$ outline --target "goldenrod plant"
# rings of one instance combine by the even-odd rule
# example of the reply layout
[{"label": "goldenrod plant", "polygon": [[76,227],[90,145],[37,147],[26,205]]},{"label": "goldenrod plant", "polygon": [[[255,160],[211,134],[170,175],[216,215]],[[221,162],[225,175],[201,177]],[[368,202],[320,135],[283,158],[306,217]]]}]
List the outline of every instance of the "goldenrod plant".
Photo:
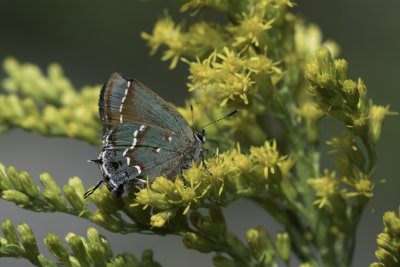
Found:
[{"label": "goldenrod plant", "polygon": [[[158,177],[125,197],[114,197],[105,186],[96,191],[87,199],[82,199],[85,189],[80,178],[74,176],[61,189],[47,172],[40,175],[41,187],[35,184],[28,173],[9,166],[0,168],[0,192],[3,199],[35,212],[61,212],[87,219],[111,232],[129,234],[147,232],[162,235],[180,235],[186,248],[214,254],[214,266],[278,266],[279,262],[289,267],[294,254],[302,262],[301,266],[351,266],[357,226],[364,209],[373,196],[373,190],[380,177],[375,177],[376,161],[376,145],[380,137],[385,116],[397,114],[385,106],[376,105],[367,95],[367,88],[362,79],[349,77],[347,60],[338,58],[339,46],[332,41],[323,41],[317,25],[307,24],[290,10],[296,4],[288,0],[180,0],[181,11],[191,17],[192,24],[176,23],[168,12],[156,23],[152,33],[142,33],[153,54],[162,49],[162,60],[169,60],[171,69],[184,63],[190,70],[187,86],[192,95],[184,107],[178,107],[179,112],[190,122],[192,105],[196,114],[195,127],[199,128],[198,122],[212,121],[237,108],[238,114],[207,128],[207,138],[219,143],[218,156],[206,158],[209,175],[201,163],[185,172],[186,187],[180,176],[174,180]],[[34,64],[22,64],[10,57],[3,64],[8,77],[1,83],[7,93],[0,96],[0,131],[17,127],[47,136],[64,136],[100,145],[101,124],[97,114],[97,102],[100,86],[86,87],[77,91],[63,74],[59,65],[51,65],[45,76]],[[4,220],[2,226],[0,257],[25,258],[37,266],[61,264],[71,266],[159,266],[152,258],[152,252],[145,250],[141,261],[128,253],[113,257],[108,241],[92,228],[88,229],[88,241],[71,233],[65,237],[70,249],[53,233],[43,241],[58,263],[45,258],[38,250],[32,230],[24,223],[18,226],[19,237],[10,220]],[[272,237],[267,225],[255,226],[244,233],[246,243],[227,228],[222,209],[240,198],[247,198],[271,215],[285,230]],[[377,257],[381,262],[372,266],[394,266],[399,263],[396,218],[391,212],[385,215],[385,233],[379,236]],[[343,124],[343,132],[326,140],[320,138],[320,122],[328,117]],[[335,158],[336,170],[320,168],[321,144],[327,142]],[[204,9],[214,9],[227,20],[220,23],[205,20],[201,14]],[[96,211],[88,208],[89,200],[97,206]]]},{"label": "goldenrod plant", "polygon": [[[383,217],[384,228],[384,232],[380,233],[377,238],[378,249],[375,253],[376,257],[379,262],[376,262],[370,265],[372,267],[381,267],[400,266],[400,220],[399,216],[396,216],[395,212],[386,212]],[[400,209],[399,212],[400,215]]]}]

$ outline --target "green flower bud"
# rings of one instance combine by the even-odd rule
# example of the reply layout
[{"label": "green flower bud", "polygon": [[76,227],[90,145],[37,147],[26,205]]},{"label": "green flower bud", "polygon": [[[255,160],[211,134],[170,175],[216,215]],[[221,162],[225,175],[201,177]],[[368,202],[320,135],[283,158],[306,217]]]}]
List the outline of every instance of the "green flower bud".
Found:
[{"label": "green flower bud", "polygon": [[342,82],[348,79],[348,63],[346,60],[342,59],[338,59],[334,61],[335,68],[336,72],[337,80],[338,80]]},{"label": "green flower bud", "polygon": [[336,79],[336,74],[335,65],[330,52],[328,48],[327,47],[323,47],[316,50],[316,58],[320,69],[322,74],[328,74],[331,78],[329,79],[334,80]]},{"label": "green flower bud", "polygon": [[397,238],[392,238],[389,234],[385,233],[380,233],[377,238],[377,244],[379,248],[383,249],[393,255],[397,258],[399,258],[400,255],[398,255],[400,252],[400,240]]},{"label": "green flower bud", "polygon": [[54,257],[58,260],[63,263],[69,263],[69,252],[66,246],[65,245],[59,238],[56,234],[49,233],[45,239],[44,238],[44,242],[47,248]]},{"label": "green flower bud", "polygon": [[18,225],[18,231],[22,241],[22,246],[25,250],[27,254],[30,259],[35,259],[40,254],[39,250],[37,246],[36,240],[31,229],[28,224],[24,223]]},{"label": "green flower bud", "polygon": [[77,194],[77,193],[73,187],[69,185],[64,185],[63,188],[64,194],[68,201],[74,209],[80,211],[85,209],[86,208],[86,204],[87,202],[81,197],[82,195]]},{"label": "green flower bud", "polygon": [[232,250],[242,258],[247,259],[245,260],[250,260],[250,254],[248,249],[247,248],[239,239],[233,232],[229,232],[226,234],[226,238],[225,238],[227,243]]},{"label": "green flower bud", "polygon": [[90,227],[92,228],[88,228],[87,233],[88,240],[92,243],[97,243],[101,245],[105,254],[106,257],[112,257],[112,252],[111,248],[107,239],[100,235],[98,231],[94,228]]},{"label": "green flower bud", "polygon": [[234,261],[218,255],[213,258],[213,262],[214,266],[219,267],[238,267],[241,266]]},{"label": "green flower bud", "polygon": [[380,137],[381,131],[383,125],[384,117],[388,115],[397,115],[397,112],[393,112],[389,111],[389,106],[384,107],[380,106],[372,105],[369,112],[369,125],[370,125],[368,134],[370,139],[374,144],[378,141]]},{"label": "green flower bud", "polygon": [[51,176],[47,173],[43,173],[41,174],[40,175],[40,180],[45,189],[49,189],[47,190],[50,191],[56,194],[57,195],[61,195],[61,191],[60,187],[59,187]]},{"label": "green flower bud", "polygon": [[113,253],[109,242],[105,237],[101,236],[101,243],[103,246],[106,257],[111,258],[113,257]]},{"label": "green flower bud", "polygon": [[398,261],[395,257],[385,250],[380,248],[376,252],[375,250],[375,255],[378,260],[386,267],[387,266],[392,267],[399,266],[399,262]]},{"label": "green flower bud", "polygon": [[4,237],[0,237],[0,248],[6,246],[8,243],[7,239],[3,238]]},{"label": "green flower bud", "polygon": [[[11,189],[12,184],[6,173],[3,168],[1,168],[0,169],[0,191],[5,190]],[[0,166],[2,167],[2,165]]]},{"label": "green flower bud", "polygon": [[370,264],[370,267],[384,267],[386,266],[382,263],[375,263],[377,262]]},{"label": "green flower bud", "polygon": [[213,222],[211,218],[207,216],[202,216],[198,222],[197,227],[200,231],[206,235],[211,236],[220,235],[225,233],[218,233],[214,227]]},{"label": "green flower bud", "polygon": [[0,237],[0,249],[2,252],[5,251],[7,255],[7,257],[13,257],[18,258],[25,254],[25,251],[20,245],[16,244],[8,244],[6,239]]},{"label": "green flower bud", "polygon": [[291,243],[289,235],[285,232],[281,233],[277,233],[276,238],[276,247],[278,254],[282,261],[286,263],[287,266],[289,266],[291,251]]},{"label": "green flower bud", "polygon": [[357,105],[359,101],[360,95],[358,90],[357,85],[354,81],[350,80],[345,80],[343,83],[342,89],[344,93],[347,103],[350,107],[353,110],[357,110]]},{"label": "green flower bud", "polygon": [[193,212],[192,210],[189,216],[190,221],[194,227],[198,228],[198,224],[201,218],[202,218],[202,214],[198,211],[197,210],[193,210]]},{"label": "green flower bud", "polygon": [[93,220],[96,224],[112,232],[121,232],[121,231],[123,228],[122,224],[116,219],[111,215],[100,210],[97,210],[94,215]]},{"label": "green flower bud", "polygon": [[400,219],[395,216],[397,215],[393,212],[385,212],[383,218],[383,220],[385,227],[388,229],[384,232],[387,232],[391,234],[391,235],[400,236]]},{"label": "green flower bud", "polygon": [[20,123],[26,115],[22,105],[21,101],[18,97],[18,96],[14,94],[10,94],[9,96],[8,94],[8,100],[9,108],[12,113],[12,118],[14,121],[18,121]]},{"label": "green flower bud", "polygon": [[69,178],[69,182],[68,184],[74,188],[76,193],[80,196],[81,196],[85,193],[85,189],[80,178],[76,176]]},{"label": "green flower bud", "polygon": [[128,253],[124,253],[124,254],[117,256],[114,260],[111,265],[107,265],[107,266],[118,267],[122,267],[129,266],[138,267],[142,265],[140,263],[132,254]]},{"label": "green flower bud", "polygon": [[14,188],[18,191],[23,191],[23,188],[21,182],[19,178],[19,174],[15,167],[11,166],[6,169],[6,173],[12,184]]},{"label": "green flower bud", "polygon": [[213,228],[216,229],[214,230],[222,235],[224,235],[226,232],[226,225],[224,217],[222,211],[220,207],[213,207],[209,209],[209,211],[210,215],[213,222]]},{"label": "green flower bud", "polygon": [[101,243],[101,238],[99,233],[96,228],[91,227],[87,229],[87,235],[89,242],[94,243]]},{"label": "green flower bud", "polygon": [[89,243],[87,247],[87,251],[94,263],[94,266],[106,266],[107,259],[102,248],[101,244],[97,243]]},{"label": "green flower bud", "polygon": [[113,196],[108,190],[98,190],[88,198],[94,202],[98,209],[105,212],[106,213],[114,213],[119,210],[123,209],[125,204],[122,198]]},{"label": "green flower bud", "polygon": [[55,209],[59,211],[67,211],[68,209],[66,202],[66,201],[58,192],[58,194],[55,192],[48,189],[45,189],[43,192],[43,196],[46,201],[47,202]]},{"label": "green flower bud", "polygon": [[353,169],[350,159],[345,153],[338,153],[337,155],[336,153],[335,164],[341,176],[345,177],[350,178],[354,176]]},{"label": "green flower bud", "polygon": [[72,236],[68,238],[66,238],[72,250],[73,254],[73,256],[77,258],[81,265],[82,266],[90,266],[90,265],[87,259],[87,252],[81,237],[77,236]]},{"label": "green flower bud", "polygon": [[186,248],[189,249],[194,249],[199,251],[203,253],[208,253],[212,251],[213,251],[213,244],[209,241],[206,239],[196,234],[191,232],[188,232],[183,234],[183,242]]},{"label": "green flower bud", "polygon": [[[328,90],[332,90],[334,88],[335,80],[332,79],[332,75],[331,77],[328,73],[322,73],[320,77],[319,78],[319,84],[322,89]],[[333,103],[337,104],[334,102],[333,102]]]},{"label": "green flower bud", "polygon": [[29,112],[30,115],[36,117],[34,118],[39,118],[41,115],[41,113],[37,105],[33,99],[31,98],[26,98],[22,100],[22,103],[24,110],[30,111]]},{"label": "green flower bud", "polygon": [[67,126],[65,120],[62,118],[58,109],[51,105],[46,105],[44,109],[43,110],[43,119],[46,124],[52,126],[51,130],[51,134],[62,134],[66,132],[67,130]]},{"label": "green flower bud", "polygon": [[262,227],[259,227],[255,229],[249,229],[246,233],[246,238],[248,242],[253,256],[261,265],[265,265],[267,266],[274,262],[276,254],[275,248],[271,239],[266,229]]},{"label": "green flower bud", "polygon": [[141,224],[147,224],[150,220],[150,213],[151,209],[143,209],[143,207],[138,205],[131,205],[131,199],[125,198],[124,200],[126,203],[126,207],[125,205],[124,212],[135,222]]},{"label": "green flower bud", "polygon": [[13,223],[8,219],[7,219],[3,221],[2,226],[2,231],[4,236],[7,241],[8,244],[18,244],[19,242],[19,238],[15,230]]},{"label": "green flower bud", "polygon": [[142,262],[141,266],[146,266],[159,267],[157,266],[161,267],[162,266],[158,263],[154,261],[153,256],[153,251],[149,249],[147,249],[143,251],[142,256]]},{"label": "green flower bud", "polygon": [[11,190],[6,190],[2,192],[2,198],[8,201],[15,202],[16,204],[24,206],[25,205],[29,204],[30,199],[29,198],[27,195],[18,191],[10,189]]},{"label": "green flower bud", "polygon": [[307,64],[307,65],[305,73],[306,78],[314,85],[319,85],[319,81],[320,71],[319,66],[315,63],[314,63]]},{"label": "green flower bud", "polygon": [[40,193],[39,187],[35,184],[28,173],[24,171],[22,171],[19,175],[23,190],[27,195],[33,198],[38,197]]}]

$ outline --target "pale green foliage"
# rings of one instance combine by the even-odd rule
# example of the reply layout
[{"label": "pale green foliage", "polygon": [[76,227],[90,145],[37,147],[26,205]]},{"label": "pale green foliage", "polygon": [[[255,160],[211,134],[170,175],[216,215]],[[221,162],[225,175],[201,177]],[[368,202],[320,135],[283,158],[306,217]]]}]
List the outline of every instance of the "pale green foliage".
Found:
[{"label": "pale green foliage", "polygon": [[51,64],[48,68],[46,77],[35,64],[21,64],[13,58],[9,58],[4,61],[4,68],[9,77],[2,80],[2,87],[9,93],[6,95],[0,94],[0,131],[5,131],[15,127],[37,132],[42,135],[49,136],[63,136],[83,140],[93,144],[99,144],[98,136],[101,129],[101,124],[98,116],[97,99],[99,94],[100,86],[86,86],[79,91],[74,88],[69,80],[65,77],[61,68],[58,64]]},{"label": "pale green foliage", "polygon": [[[87,241],[83,236],[78,236],[73,233],[68,233],[65,239],[69,245],[70,249],[63,243],[57,235],[51,233],[43,240],[49,252],[64,266],[83,267],[89,266],[103,267],[122,267],[126,266],[139,267],[159,267],[160,265],[153,260],[153,253],[149,250],[144,250],[141,261],[131,254],[127,253],[113,257],[113,253],[107,239],[99,234],[95,228],[89,228],[87,231]],[[2,230],[4,237],[0,237],[0,257],[5,257],[24,258],[28,260],[33,264],[39,266],[54,267],[59,266],[43,256],[39,251],[36,243],[36,239],[30,227],[25,223],[20,224],[17,229],[21,239],[20,241],[13,224],[10,220],[7,219],[2,222]]]},{"label": "pale green foliage", "polygon": [[[88,200],[81,197],[85,191],[80,179],[75,176],[61,189],[47,172],[40,175],[43,190],[34,183],[28,174],[13,167],[0,167],[0,197],[26,209],[49,212],[57,211],[85,218],[112,232],[125,233],[151,232],[162,235],[171,234],[183,236],[184,247],[206,253],[216,253],[213,262],[215,266],[276,266],[278,257],[288,266],[293,253],[303,262],[302,266],[351,266],[357,224],[367,203],[373,196],[376,163],[375,146],[380,137],[385,116],[396,114],[387,107],[375,105],[367,97],[366,86],[360,78],[354,80],[348,77],[348,62],[343,59],[336,59],[340,50],[333,41],[323,42],[318,26],[306,24],[289,10],[294,4],[287,0],[181,0],[182,11],[191,10],[194,16],[204,8],[214,8],[227,18],[227,24],[212,23],[200,19],[192,24],[177,23],[166,13],[156,24],[152,33],[142,33],[142,37],[148,41],[152,55],[159,49],[164,49],[162,60],[171,60],[171,69],[181,60],[188,65],[190,73],[187,85],[194,97],[185,106],[176,108],[187,120],[191,122],[190,102],[196,115],[195,124],[214,120],[235,109],[241,109],[237,114],[207,128],[207,138],[216,140],[225,150],[216,157],[206,158],[207,167],[213,175],[209,175],[201,164],[185,172],[186,188],[180,177],[172,181],[160,176],[124,198],[113,197],[104,185],[88,198],[98,207],[96,211],[88,209]],[[8,95],[0,95],[0,129],[4,131],[14,127],[36,131],[44,135],[73,137],[92,143],[99,143],[100,123],[97,114],[98,87],[86,87],[77,93],[56,64],[51,66],[46,77],[32,64],[20,64],[8,58],[4,64],[9,77],[2,81]],[[52,233],[44,241],[50,251],[60,263],[85,266],[91,262],[102,265],[137,260],[127,254],[113,260],[108,244],[89,239],[93,245],[88,245],[79,238],[67,239],[73,253]],[[227,228],[222,208],[240,198],[246,198],[260,206],[281,224],[285,230],[272,239],[265,226],[246,230],[246,244]],[[18,245],[18,237],[8,221],[4,225],[2,244],[18,248],[12,253],[2,255],[28,258],[34,264],[41,266],[40,255],[31,238],[22,238],[22,245]],[[343,134],[321,141],[319,123],[328,116],[343,124]],[[320,165],[320,141],[329,143],[335,156],[336,170],[321,170]],[[390,252],[378,242],[382,257]],[[32,237],[31,230],[24,224],[24,233]],[[275,131],[277,123],[284,131]],[[151,267],[151,256],[146,256]],[[78,248],[85,247],[87,254]]]}]

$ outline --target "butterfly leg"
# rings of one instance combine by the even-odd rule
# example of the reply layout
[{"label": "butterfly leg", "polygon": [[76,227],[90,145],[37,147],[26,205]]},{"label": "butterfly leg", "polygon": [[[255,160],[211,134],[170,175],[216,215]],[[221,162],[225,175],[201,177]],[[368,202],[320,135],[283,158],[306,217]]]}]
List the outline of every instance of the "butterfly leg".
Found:
[{"label": "butterfly leg", "polygon": [[94,188],[90,189],[86,192],[84,193],[83,198],[87,198],[88,197],[95,192],[95,190],[99,188],[102,183],[106,181],[103,179],[99,181],[98,182]]},{"label": "butterfly leg", "polygon": [[202,150],[203,154],[207,152],[213,155],[214,157],[219,158],[219,155],[218,155],[211,150],[209,149],[204,149]]},{"label": "butterfly leg", "polygon": [[204,154],[207,152],[209,152],[215,155],[216,156],[211,150],[205,149],[200,152],[200,157],[202,161],[202,163],[206,171],[211,175],[212,175],[212,174],[208,169],[205,162],[204,158]]},{"label": "butterfly leg", "polygon": [[184,185],[184,189],[188,188],[187,187],[186,179],[185,179],[183,175],[183,171],[181,168],[181,175],[182,181]]}]

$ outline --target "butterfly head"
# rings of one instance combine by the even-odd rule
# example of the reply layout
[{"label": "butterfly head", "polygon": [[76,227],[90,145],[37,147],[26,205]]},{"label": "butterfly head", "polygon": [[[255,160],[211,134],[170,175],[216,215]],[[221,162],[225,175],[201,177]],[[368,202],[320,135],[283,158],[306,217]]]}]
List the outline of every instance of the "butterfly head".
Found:
[{"label": "butterfly head", "polygon": [[203,129],[202,131],[196,132],[194,134],[195,140],[199,142],[203,145],[205,143],[206,139],[205,134],[205,130]]}]

